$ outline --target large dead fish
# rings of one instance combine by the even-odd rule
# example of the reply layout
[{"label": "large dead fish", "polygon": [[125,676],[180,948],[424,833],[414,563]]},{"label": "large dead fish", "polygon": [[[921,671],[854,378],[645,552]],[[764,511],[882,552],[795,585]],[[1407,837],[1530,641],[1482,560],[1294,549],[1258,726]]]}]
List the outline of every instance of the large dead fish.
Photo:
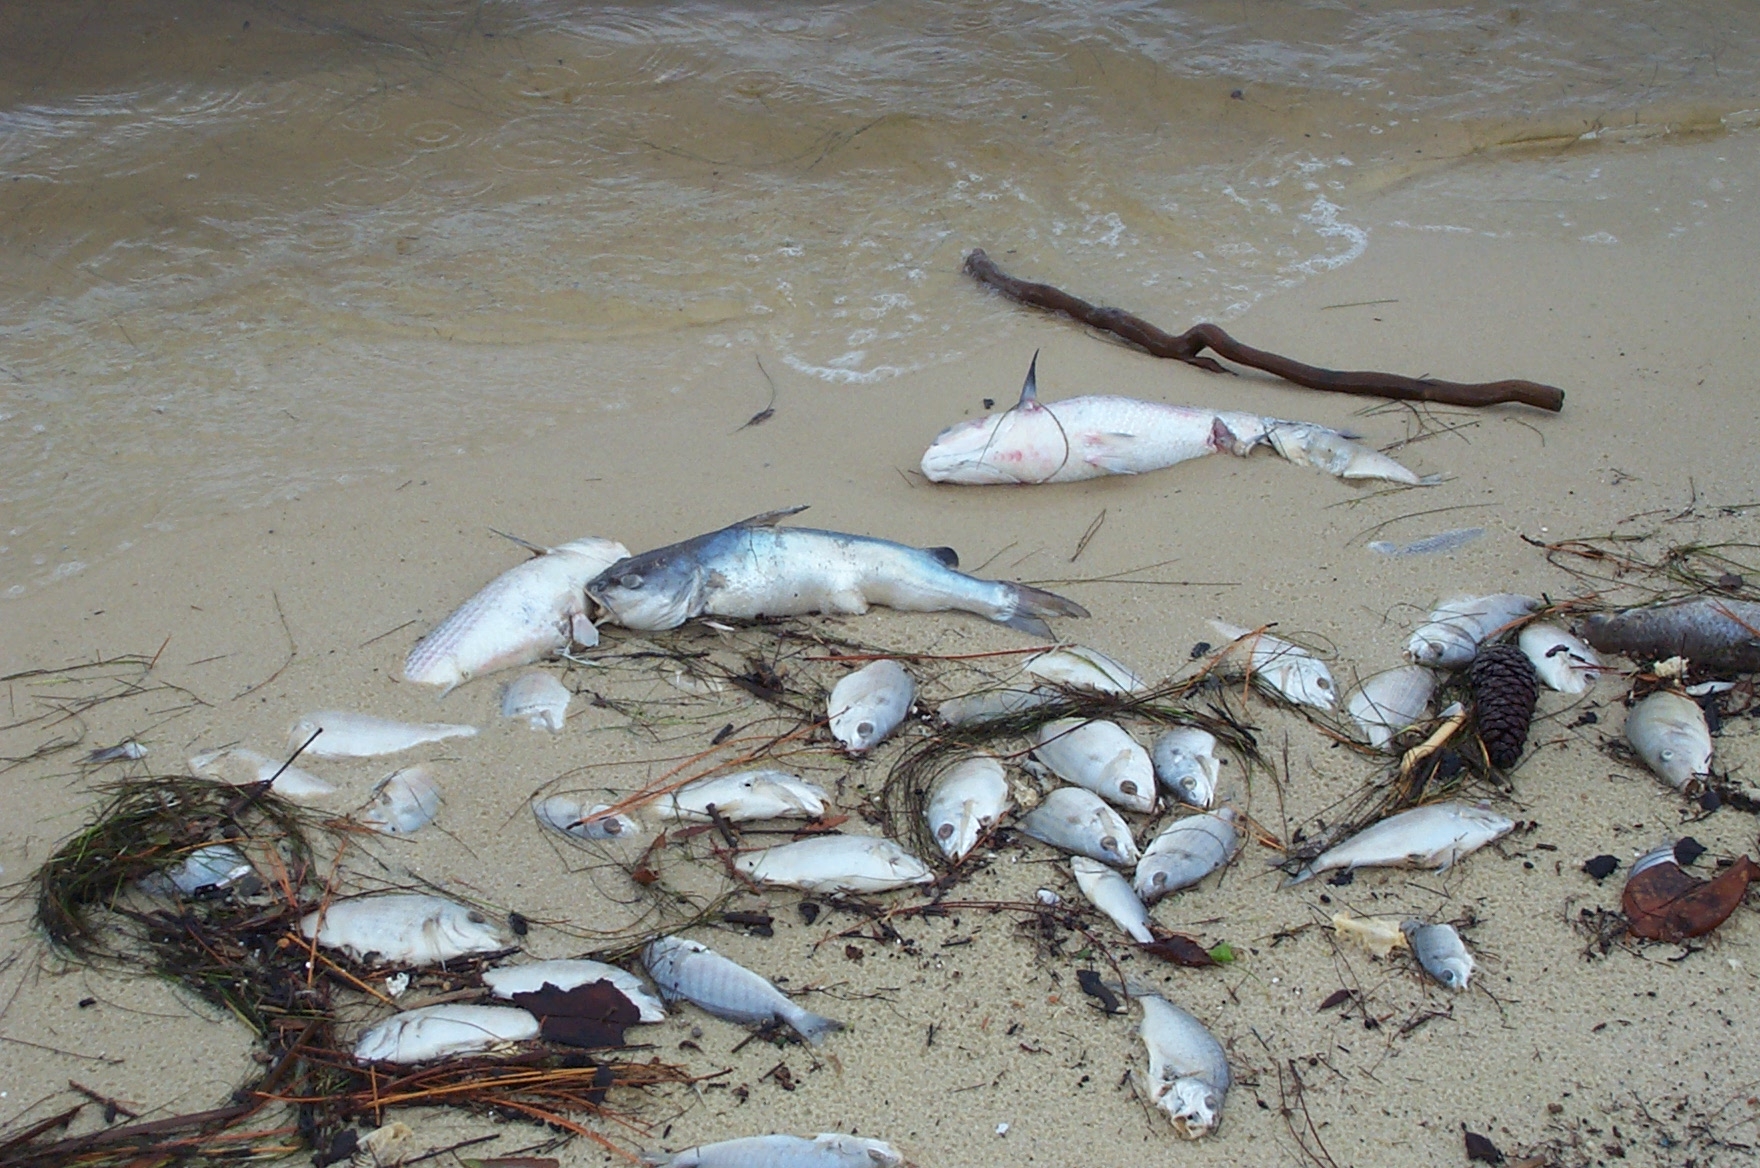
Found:
[{"label": "large dead fish", "polygon": [[1265,445],[1293,463],[1312,466],[1344,479],[1371,478],[1415,485],[1422,481],[1414,472],[1375,450],[1327,427],[1237,412],[1178,406],[1113,396],[1083,396],[1048,404],[1037,401],[1036,354],[1017,404],[1007,411],[954,425],[938,434],[921,459],[921,471],[930,481],[980,485],[1070,482],[1107,475],[1143,473],[1222,451],[1244,457]]},{"label": "large dead fish", "polygon": [[1287,883],[1298,884],[1326,871],[1367,867],[1399,867],[1444,870],[1474,850],[1503,836],[1514,827],[1513,821],[1486,808],[1461,803],[1447,802],[1421,806],[1399,813],[1378,822],[1333,847],[1299,870]]},{"label": "large dead fish", "polygon": [[1681,655],[1695,664],[1718,670],[1746,672],[1760,671],[1760,603],[1716,597],[1698,597],[1689,600],[1590,616],[1584,623],[1584,638],[1601,652],[1617,652],[1644,663]]},{"label": "large dead fish", "polygon": [[882,1141],[835,1133],[822,1133],[811,1139],[783,1134],[775,1134],[734,1139],[692,1147],[668,1157],[655,1155],[645,1156],[642,1163],[658,1168],[894,1168],[903,1163],[903,1157],[894,1147]]},{"label": "large dead fish", "polygon": [[956,571],[957,556],[947,548],[921,549],[866,536],[776,525],[802,507],[757,516],[704,535],[618,561],[586,585],[587,594],[603,608],[609,621],[634,630],[672,629],[697,616],[761,617],[813,613],[861,614],[875,604],[911,612],[967,611],[1039,636],[1050,636],[1044,619],[1057,616],[1088,617],[1088,611],[1075,602],[1026,585],[981,579]]}]

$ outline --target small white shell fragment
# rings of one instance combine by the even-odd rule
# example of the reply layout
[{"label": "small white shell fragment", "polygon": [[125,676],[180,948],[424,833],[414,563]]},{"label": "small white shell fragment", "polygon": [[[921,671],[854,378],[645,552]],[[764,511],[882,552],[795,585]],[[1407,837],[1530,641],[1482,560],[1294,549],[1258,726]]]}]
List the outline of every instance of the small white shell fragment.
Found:
[{"label": "small white shell fragment", "polygon": [[1690,698],[1671,690],[1658,690],[1637,703],[1626,713],[1624,730],[1628,743],[1651,770],[1676,790],[1683,790],[1695,780],[1709,774],[1713,748],[1709,727],[1702,708]]},{"label": "small white shell fragment", "polygon": [[1246,642],[1250,651],[1250,670],[1255,680],[1262,686],[1270,688],[1291,702],[1326,710],[1332,709],[1336,700],[1336,686],[1326,664],[1293,643],[1274,636],[1213,619],[1209,623],[1220,634],[1235,642]]},{"label": "small white shell fragment", "polygon": [[441,794],[427,767],[418,765],[399,770],[380,782],[374,789],[372,803],[358,816],[361,822],[375,830],[387,834],[410,834],[432,822],[441,804]]},{"label": "small white shell fragment", "polygon": [[811,1139],[780,1134],[740,1138],[689,1148],[669,1157],[651,1157],[646,1161],[655,1168],[894,1168],[903,1163],[903,1157],[894,1147],[882,1141],[835,1133],[822,1133]]},{"label": "small white shell fragment", "polygon": [[1555,691],[1570,694],[1582,694],[1597,678],[1601,668],[1600,660],[1592,648],[1568,631],[1550,622],[1540,621],[1523,627],[1518,638],[1519,647],[1533,665],[1541,682]]},{"label": "small white shell fragment", "polygon": [[1098,650],[1083,646],[1060,646],[1030,658],[1023,667],[1025,673],[1039,681],[1070,689],[1090,690],[1099,693],[1123,696],[1144,691],[1144,685],[1140,677],[1130,669]]},{"label": "small white shell fragment", "polygon": [[506,999],[520,993],[535,992],[548,985],[564,991],[603,980],[608,981],[639,1010],[641,1023],[662,1022],[666,1016],[664,1005],[638,976],[617,966],[584,959],[556,959],[501,967],[484,971],[481,979],[496,997]]},{"label": "small white shell fragment", "polygon": [[1230,1081],[1226,1055],[1221,1045],[1195,1017],[1154,994],[1137,998],[1145,1013],[1139,1031],[1148,1053],[1151,1099],[1168,1113],[1176,1135],[1194,1141],[1210,1133],[1218,1125]]},{"label": "small white shell fragment", "polygon": [[528,1011],[512,1007],[477,1006],[452,1003],[425,1007],[396,1014],[364,1032],[357,1041],[353,1056],[360,1062],[416,1063],[454,1055],[484,1051],[501,1044],[533,1040],[539,1036],[539,1021]]},{"label": "small white shell fragment", "polygon": [[959,860],[969,853],[982,835],[997,823],[1010,806],[1010,793],[1003,764],[992,756],[980,755],[963,760],[952,768],[937,782],[926,803],[925,816],[932,836],[949,860]]},{"label": "small white shell fragment", "polygon": [[1050,889],[1041,888],[1036,891],[1036,898],[1039,903],[1048,907],[1054,907],[1062,903],[1062,899],[1059,894]]},{"label": "small white shell fragment", "polygon": [[1146,944],[1154,940],[1149,914],[1127,880],[1113,868],[1089,857],[1077,855],[1071,859],[1072,871],[1078,885],[1088,900],[1137,943]]},{"label": "small white shell fragment", "polygon": [[816,819],[824,814],[829,802],[828,794],[817,786],[785,772],[773,770],[755,770],[711,777],[695,781],[655,801],[654,806],[663,817],[689,822],[712,822],[710,808],[728,822],[745,822],[783,818]]},{"label": "small white shell fragment", "polygon": [[1117,866],[1136,863],[1138,852],[1128,824],[1096,794],[1082,787],[1057,787],[1035,808],[1018,820],[1019,829],[1030,837],[1065,851],[1086,856]]},{"label": "small white shell fragment", "polygon": [[1011,688],[981,691],[943,701],[936,710],[937,719],[948,725],[955,726],[1000,719],[1022,711],[1046,704],[1054,699],[1054,694],[1047,690]]},{"label": "small white shell fragment", "polygon": [[610,804],[598,804],[585,809],[580,801],[565,795],[553,795],[533,803],[534,816],[542,826],[577,839],[598,840],[632,838],[640,826],[629,815],[607,814]]},{"label": "small white shell fragment", "polygon": [[915,682],[901,664],[890,658],[874,662],[841,678],[832,689],[827,705],[829,728],[833,736],[853,755],[865,754],[894,731],[908,715],[916,693]]},{"label": "small white shell fragment", "polygon": [[1437,673],[1424,665],[1406,665],[1377,673],[1364,681],[1347,702],[1347,710],[1371,745],[1378,750],[1387,748],[1401,731],[1426,720],[1430,701],[1438,684]]},{"label": "small white shell fragment", "polygon": [[1220,761],[1215,757],[1216,737],[1199,727],[1175,727],[1160,735],[1153,744],[1150,751],[1153,770],[1160,784],[1182,803],[1201,808],[1207,808],[1213,803],[1220,772]]},{"label": "small white shell fragment", "polygon": [[454,737],[468,737],[478,734],[474,726],[431,723],[406,723],[372,715],[333,710],[312,713],[295,722],[289,732],[290,749],[304,748],[304,752],[315,757],[369,757],[398,752],[426,743]]},{"label": "small white shell fragment", "polygon": [[270,789],[284,798],[302,802],[320,799],[335,793],[336,787],[301,768],[242,747],[228,747],[193,755],[187,760],[191,773],[201,777],[237,785],[247,785],[273,779]]},{"label": "small white shell fragment", "polygon": [[1466,665],[1473,659],[1481,641],[1537,609],[1541,603],[1534,597],[1506,593],[1478,597],[1468,596],[1456,597],[1441,603],[1430,613],[1426,622],[1413,631],[1406,651],[1414,663],[1450,669]]},{"label": "small white shell fragment", "polygon": [[1476,964],[1454,927],[1448,924],[1429,924],[1416,920],[1407,920],[1401,926],[1410,948],[1425,971],[1447,988],[1457,991],[1465,990]]},{"label": "small white shell fragment", "polygon": [[1408,948],[1408,938],[1398,921],[1385,918],[1358,918],[1347,912],[1342,911],[1331,916],[1331,925],[1340,939],[1360,947],[1378,958],[1386,958],[1393,948]]},{"label": "small white shell fragment", "polygon": [[402,995],[408,988],[411,978],[409,971],[400,971],[386,977],[383,983],[384,990],[389,997],[396,998]]},{"label": "small white shell fragment", "polygon": [[439,896],[409,893],[386,893],[336,901],[325,908],[308,914],[300,921],[302,935],[325,947],[341,949],[359,962],[375,954],[381,963],[419,966],[434,964],[472,953],[493,952],[507,947],[507,938],[482,912]]},{"label": "small white shell fragment", "polygon": [[501,693],[500,716],[510,719],[525,719],[531,728],[559,733],[565,728],[566,714],[573,695],[553,674],[539,670],[524,674],[506,684]]},{"label": "small white shell fragment", "polygon": [[1234,854],[1238,844],[1238,833],[1235,826],[1236,814],[1232,808],[1225,807],[1215,811],[1177,819],[1159,833],[1143,851],[1134,874],[1134,891],[1146,903],[1151,904],[1170,893],[1197,883],[1224,865]]},{"label": "small white shell fragment", "polygon": [[1034,741],[1034,756],[1061,779],[1092,791],[1113,804],[1132,811],[1149,812],[1155,808],[1156,790],[1154,771],[1148,752],[1119,725],[1109,721],[1068,718],[1051,721],[1038,728]]},{"label": "small white shell fragment", "polygon": [[884,891],[909,885],[930,883],[934,876],[923,862],[891,840],[881,837],[833,834],[817,836],[738,856],[734,866],[760,884],[798,888],[816,893],[862,893]]}]

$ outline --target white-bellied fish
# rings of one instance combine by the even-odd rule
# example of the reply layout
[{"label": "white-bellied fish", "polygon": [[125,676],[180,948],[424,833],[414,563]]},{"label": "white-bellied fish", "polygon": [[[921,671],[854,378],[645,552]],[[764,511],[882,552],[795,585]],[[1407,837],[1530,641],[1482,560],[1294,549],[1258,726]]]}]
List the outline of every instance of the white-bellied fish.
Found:
[{"label": "white-bellied fish", "polygon": [[639,829],[637,822],[626,814],[608,814],[610,804],[597,804],[587,808],[577,799],[567,795],[553,795],[533,802],[534,814],[540,825],[576,839],[589,840],[610,840],[631,838]]},{"label": "white-bellied fish", "polygon": [[1086,856],[1076,855],[1071,858],[1072,871],[1078,885],[1088,900],[1136,942],[1145,944],[1154,940],[1149,913],[1126,879],[1112,867]]},{"label": "white-bellied fish", "polygon": [[1054,720],[1043,725],[1035,733],[1033,756],[1063,780],[1092,791],[1116,806],[1144,813],[1154,810],[1156,799],[1155,774],[1148,752],[1117,724],[1109,721],[1070,718]]},{"label": "white-bellied fish", "polygon": [[1263,631],[1256,631],[1213,619],[1209,623],[1218,633],[1234,642],[1247,644],[1249,648],[1249,669],[1257,683],[1272,690],[1291,702],[1326,710],[1332,710],[1337,694],[1336,687],[1327,665],[1301,647]]},{"label": "white-bellied fish", "polygon": [[168,895],[174,890],[185,895],[226,888],[254,873],[254,866],[232,844],[209,844],[190,851],[181,862],[162,871],[144,876],[137,882],[143,890],[156,895]]},{"label": "white-bellied fish", "polygon": [[409,834],[425,826],[435,818],[441,803],[441,794],[427,767],[418,765],[399,770],[380,782],[374,789],[372,801],[359,816],[360,821],[375,830],[387,834]]},{"label": "white-bellied fish", "polygon": [[789,1025],[812,1045],[820,1045],[829,1033],[843,1028],[843,1023],[815,1014],[794,1003],[770,981],[696,942],[671,935],[653,940],[643,951],[643,964],[667,1001],[686,1000],[716,1017],[744,1023],[768,1023],[777,1019]]},{"label": "white-bellied fish", "polygon": [[1457,931],[1449,924],[1428,924],[1415,919],[1406,921],[1400,926],[1410,948],[1424,970],[1444,986],[1457,991],[1466,989],[1475,964]]},{"label": "white-bellied fish", "polygon": [[1625,713],[1624,736],[1645,765],[1677,791],[1686,789],[1692,782],[1709,774],[1713,745],[1704,711],[1695,700],[1670,690],[1658,690],[1641,700]]},{"label": "white-bellied fish", "polygon": [[1236,812],[1225,806],[1215,811],[1177,819],[1157,835],[1143,851],[1135,869],[1134,886],[1136,894],[1148,905],[1169,893],[1196,883],[1228,862],[1237,848]]},{"label": "white-bellied fish", "polygon": [[1431,699],[1437,687],[1439,677],[1434,670],[1422,665],[1405,665],[1380,672],[1363,681],[1347,700],[1347,710],[1370,744],[1378,750],[1386,749],[1402,731],[1427,719]]},{"label": "white-bellied fish", "polygon": [[882,659],[842,677],[834,686],[828,700],[828,722],[831,733],[852,755],[863,755],[890,735],[908,715],[916,693],[915,683],[903,666],[894,659]]},{"label": "white-bellied fish", "polygon": [[1447,669],[1459,668],[1472,661],[1481,642],[1536,610],[1541,603],[1533,596],[1506,594],[1455,597],[1439,604],[1412,634],[1408,642],[1407,653],[1413,663]]},{"label": "white-bellied fish", "polygon": [[1089,616],[1080,604],[1026,585],[981,579],[956,571],[957,556],[947,548],[922,549],[860,535],[775,526],[801,508],[762,515],[613,564],[587,585],[587,593],[604,609],[610,622],[638,630],[672,629],[697,616],[759,617],[812,613],[861,614],[874,604],[911,612],[966,611],[1038,636],[1049,636],[1045,618]]},{"label": "white-bellied fish", "polygon": [[1212,1034],[1191,1014],[1155,995],[1142,995],[1137,998],[1145,1013],[1139,1031],[1148,1053],[1151,1099],[1168,1113],[1176,1135],[1195,1141],[1212,1132],[1218,1124],[1231,1080],[1225,1050]]},{"label": "white-bellied fish", "polygon": [[934,877],[923,861],[890,839],[874,836],[833,834],[816,836],[740,855],[734,861],[736,868],[760,884],[797,888],[822,894],[879,892],[914,884],[928,884]]},{"label": "white-bellied fish", "polygon": [[666,1016],[664,1005],[638,976],[617,966],[585,959],[552,959],[490,969],[483,972],[481,979],[495,997],[506,999],[521,993],[537,992],[547,985],[564,991],[606,980],[638,1009],[641,1023],[661,1022]]},{"label": "white-bellied fish", "polygon": [[1144,691],[1144,683],[1135,672],[1097,649],[1076,645],[1060,646],[1029,658],[1023,666],[1023,672],[1037,681],[1067,689],[1086,690],[1104,694],[1123,696]]},{"label": "white-bellied fish", "polygon": [[451,738],[476,736],[477,728],[467,725],[432,723],[407,723],[372,715],[346,711],[329,710],[309,714],[294,723],[289,732],[289,749],[304,747],[305,754],[323,758],[348,757],[370,757],[399,752],[424,744]]},{"label": "white-bellied fish", "polygon": [[450,689],[479,674],[538,661],[568,648],[572,641],[589,647],[598,644],[598,633],[587,615],[584,585],[611,564],[630,555],[626,547],[614,541],[589,538],[564,543],[502,573],[429,632],[411,650],[402,669],[405,680]]},{"label": "white-bellied fish", "polygon": [[1382,820],[1329,849],[1299,870],[1287,883],[1298,884],[1326,871],[1372,867],[1398,867],[1444,870],[1469,853],[1503,836],[1514,827],[1513,821],[1486,808],[1452,801],[1415,807]]},{"label": "white-bellied fish", "polygon": [[1215,757],[1216,737],[1200,727],[1182,727],[1172,728],[1160,735],[1152,745],[1150,753],[1154,773],[1161,786],[1181,802],[1198,808],[1207,808],[1213,803],[1220,772],[1220,761]]},{"label": "white-bellied fish", "polygon": [[1012,803],[1003,763],[991,756],[981,755],[965,759],[953,767],[936,783],[926,803],[925,813],[931,835],[949,859],[957,861],[970,852],[982,835],[996,824]]},{"label": "white-bellied fish", "polygon": [[1680,601],[1588,616],[1583,626],[1587,642],[1603,652],[1620,653],[1644,664],[1677,656],[1717,671],[1760,672],[1760,602],[1713,596],[1702,596]]},{"label": "white-bellied fish", "polygon": [[518,1008],[448,1003],[419,1008],[396,1014],[365,1031],[357,1041],[353,1056],[360,1062],[418,1063],[449,1056],[485,1051],[501,1045],[539,1038],[539,1020],[529,1012]]},{"label": "white-bellied fish", "polygon": [[533,728],[559,733],[565,728],[567,712],[573,695],[554,675],[541,670],[527,673],[507,683],[501,691],[500,713],[503,718],[524,720]]},{"label": "white-bellied fish", "polygon": [[1051,792],[1040,804],[1017,821],[1019,829],[1030,837],[1067,852],[1087,856],[1115,866],[1134,864],[1139,856],[1129,827],[1119,814],[1096,794],[1081,787],[1059,787]]},{"label": "white-bellied fish", "polygon": [[995,720],[1046,704],[1056,699],[1056,693],[1048,688],[1023,689],[1007,688],[981,691],[944,700],[936,709],[936,717],[945,724],[955,726]]},{"label": "white-bellied fish", "polygon": [[836,1133],[822,1133],[810,1139],[791,1135],[775,1134],[734,1139],[689,1148],[669,1156],[644,1156],[644,1162],[654,1168],[896,1168],[904,1162],[901,1153],[883,1141]]},{"label": "white-bellied fish", "polygon": [[1523,626],[1518,637],[1518,645],[1533,665],[1540,681],[1555,691],[1570,694],[1582,694],[1593,684],[1601,670],[1601,663],[1593,649],[1568,631],[1550,622],[1540,621]]},{"label": "white-bellied fish", "polygon": [[694,781],[657,799],[652,805],[662,817],[689,822],[712,822],[711,811],[730,822],[744,822],[783,818],[816,819],[825,814],[830,798],[824,790],[795,776],[776,770],[755,770],[710,777]]},{"label": "white-bellied fish", "polygon": [[439,896],[410,893],[382,893],[341,900],[304,916],[299,924],[303,936],[325,947],[341,949],[360,962],[375,954],[380,963],[418,966],[435,964],[470,954],[497,951],[508,947],[509,938],[480,911]]},{"label": "white-bellied fish", "polygon": [[284,798],[300,802],[316,800],[334,794],[336,787],[301,767],[242,747],[228,747],[192,755],[187,761],[191,774],[235,785],[248,785],[272,780],[270,790]]}]

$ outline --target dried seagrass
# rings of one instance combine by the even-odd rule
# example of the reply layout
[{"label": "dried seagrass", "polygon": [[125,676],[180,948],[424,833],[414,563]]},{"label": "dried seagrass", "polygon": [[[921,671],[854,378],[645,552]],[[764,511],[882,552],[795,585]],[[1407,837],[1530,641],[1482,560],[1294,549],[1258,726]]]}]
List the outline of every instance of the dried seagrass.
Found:
[{"label": "dried seagrass", "polygon": [[1482,646],[1470,667],[1469,684],[1473,695],[1477,728],[1491,764],[1499,768],[1507,768],[1519,761],[1535,709],[1539,680],[1532,665],[1517,646],[1506,644]]}]

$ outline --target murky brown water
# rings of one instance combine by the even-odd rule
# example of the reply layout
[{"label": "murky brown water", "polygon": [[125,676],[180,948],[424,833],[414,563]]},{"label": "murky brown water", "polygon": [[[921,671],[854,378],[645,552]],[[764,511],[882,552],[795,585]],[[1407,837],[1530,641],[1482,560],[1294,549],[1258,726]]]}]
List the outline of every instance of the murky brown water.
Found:
[{"label": "murky brown water", "polygon": [[1626,149],[1652,149],[1658,133],[1751,123],[1760,68],[1760,25],[1747,2],[1316,6],[915,0],[780,7],[767,4],[44,4],[0,10],[0,595],[19,594],[165,527],[361,476],[402,472],[459,447],[510,442],[537,425],[587,424],[598,411],[686,401],[735,380],[760,402],[765,389],[755,364],[882,394],[896,373],[956,359],[971,337],[1007,327],[1006,312],[969,289],[956,271],[967,248],[1013,249],[1021,269],[1130,306],[1169,325],[1234,315],[1277,286],[1352,260],[1367,242],[1357,216],[1392,184],[1432,182],[1455,230],[1510,227],[1594,242],[1598,228],[1556,208],[1477,205],[1474,167],[1528,168],[1543,187],[1556,156],[1508,144],[1562,144],[1604,129]]}]

